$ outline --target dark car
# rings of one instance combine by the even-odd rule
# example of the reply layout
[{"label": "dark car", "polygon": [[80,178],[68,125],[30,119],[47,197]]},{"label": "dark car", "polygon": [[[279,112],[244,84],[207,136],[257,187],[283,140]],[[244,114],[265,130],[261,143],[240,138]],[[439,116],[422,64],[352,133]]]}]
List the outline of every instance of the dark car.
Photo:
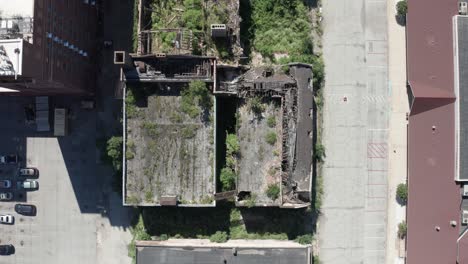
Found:
[{"label": "dark car", "polygon": [[27,204],[16,204],[15,207],[15,211],[19,214],[29,216],[35,216],[36,214],[36,206]]},{"label": "dark car", "polygon": [[15,250],[14,246],[10,244],[8,245],[0,245],[0,255],[9,255],[14,254]]},{"label": "dark car", "polygon": [[18,156],[15,154],[10,154],[12,155],[0,156],[0,164],[14,164],[18,163]]}]

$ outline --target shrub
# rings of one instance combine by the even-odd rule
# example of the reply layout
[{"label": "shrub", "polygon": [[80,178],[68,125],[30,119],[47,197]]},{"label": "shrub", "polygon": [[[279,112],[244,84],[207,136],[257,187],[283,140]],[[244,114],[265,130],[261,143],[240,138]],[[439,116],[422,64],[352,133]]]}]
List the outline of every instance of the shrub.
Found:
[{"label": "shrub", "polygon": [[248,107],[251,112],[258,116],[262,114],[265,110],[265,106],[263,105],[262,100],[260,97],[254,97],[249,100]]},{"label": "shrub", "polygon": [[316,161],[321,162],[323,161],[324,157],[326,157],[325,148],[324,146],[318,143],[314,145],[314,159],[315,157]]},{"label": "shrub", "polygon": [[275,116],[269,116],[267,119],[267,123],[268,127],[272,128],[276,126],[276,120]]},{"label": "shrub", "polygon": [[210,241],[216,243],[223,243],[227,242],[228,238],[228,236],[226,232],[222,231],[218,231],[209,237]]},{"label": "shrub", "polygon": [[407,1],[405,0],[401,0],[403,1],[399,1],[396,6],[397,10],[398,17],[399,16],[406,16],[406,15],[408,11]]},{"label": "shrub", "polygon": [[304,235],[303,235],[296,237],[295,242],[296,242],[302,245],[307,245],[312,243],[313,242],[313,238],[312,234],[306,234]]},{"label": "shrub", "polygon": [[106,151],[107,149],[107,156],[111,159],[113,167],[116,171],[120,171],[122,167],[122,157],[123,143],[123,139],[124,138],[115,136],[110,138],[107,142]]},{"label": "shrub", "polygon": [[403,204],[405,204],[407,203],[408,195],[408,191],[407,184],[403,183],[402,183],[398,185],[396,191],[396,196],[399,201]]},{"label": "shrub", "polygon": [[280,186],[279,188],[278,184],[270,184],[267,189],[266,192],[266,194],[270,199],[275,200],[279,197],[280,191]]},{"label": "shrub", "polygon": [[257,196],[254,194],[250,194],[250,196],[248,196],[245,203],[248,208],[251,208],[255,206],[256,204],[256,200]]},{"label": "shrub", "polygon": [[195,137],[196,133],[196,127],[192,126],[186,126],[188,127],[184,127],[181,132],[183,138],[188,139]]},{"label": "shrub", "polygon": [[181,92],[181,110],[192,118],[196,117],[200,114],[202,109],[206,110],[212,107],[213,101],[212,103],[212,98],[204,82],[197,80],[189,83],[189,87]]},{"label": "shrub", "polygon": [[402,239],[406,237],[407,231],[407,225],[406,221],[402,221],[402,222],[398,224],[398,236]]},{"label": "shrub", "polygon": [[226,167],[222,169],[220,175],[220,179],[222,186],[222,190],[225,191],[233,190],[235,187],[236,175],[232,169]]},{"label": "shrub", "polygon": [[275,132],[268,132],[265,138],[265,139],[268,144],[273,145],[275,144],[277,140],[277,136]]},{"label": "shrub", "polygon": [[226,139],[226,144],[227,154],[230,155],[238,154],[240,147],[238,139],[236,135],[237,134],[227,134]]}]

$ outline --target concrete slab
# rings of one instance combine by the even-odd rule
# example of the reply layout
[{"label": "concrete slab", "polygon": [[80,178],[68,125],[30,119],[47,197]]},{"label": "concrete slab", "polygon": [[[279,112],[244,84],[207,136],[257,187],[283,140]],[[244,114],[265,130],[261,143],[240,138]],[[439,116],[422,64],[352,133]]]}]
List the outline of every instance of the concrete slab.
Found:
[{"label": "concrete slab", "polygon": [[[328,151],[323,171],[325,196],[323,200],[322,215],[319,221],[319,244],[321,261],[326,264],[357,263],[384,263],[386,244],[386,228],[388,149],[389,97],[388,74],[386,1],[382,0],[345,1],[332,0],[323,2],[324,31],[323,46],[326,79],[324,93],[325,98],[323,143]],[[341,226],[347,226],[345,231]]]}]

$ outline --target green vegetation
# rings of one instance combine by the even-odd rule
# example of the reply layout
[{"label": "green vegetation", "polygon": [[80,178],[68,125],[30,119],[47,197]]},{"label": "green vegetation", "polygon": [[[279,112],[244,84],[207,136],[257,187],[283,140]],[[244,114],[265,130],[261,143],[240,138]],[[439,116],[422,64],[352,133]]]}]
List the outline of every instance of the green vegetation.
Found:
[{"label": "green vegetation", "polygon": [[183,90],[181,93],[182,98],[181,99],[181,111],[187,114],[192,118],[196,118],[201,114],[202,110],[210,110],[213,104],[212,96],[207,88],[205,83],[199,80],[190,82],[188,88]]},{"label": "green vegetation", "polygon": [[315,190],[314,209],[316,213],[319,213],[322,205],[322,199],[324,191],[323,188],[323,178],[320,174],[316,179],[315,186],[314,185]]},{"label": "green vegetation", "polygon": [[408,11],[408,8],[407,1],[405,0],[401,0],[403,1],[399,1],[396,6],[398,16],[405,17]]},{"label": "green vegetation", "polygon": [[107,149],[107,156],[109,157],[113,167],[115,171],[121,171],[122,169],[122,157],[123,143],[123,139],[124,138],[115,136],[110,138],[107,142],[106,151]]},{"label": "green vegetation", "polygon": [[223,243],[227,242],[228,238],[228,236],[226,232],[221,231],[217,231],[217,232],[210,236],[209,240],[212,242],[219,243]]},{"label": "green vegetation", "polygon": [[249,110],[257,116],[260,116],[265,110],[265,106],[262,102],[262,98],[260,97],[252,97],[254,98],[250,98],[248,102],[248,106]]},{"label": "green vegetation", "polygon": [[319,256],[314,256],[313,259],[313,264],[320,264],[321,262],[319,258]]},{"label": "green vegetation", "polygon": [[268,197],[274,201],[279,197],[280,192],[280,188],[278,184],[270,184],[267,189],[266,192],[267,197]]},{"label": "green vegetation", "polygon": [[154,237],[165,235],[171,238],[203,238],[208,239],[218,231],[225,232],[229,239],[262,239],[293,240],[305,234],[309,234],[312,230],[313,217],[311,212],[303,209],[293,210],[294,211],[277,208],[266,208],[260,207],[253,209],[235,207],[234,203],[228,202],[218,201],[216,208],[187,208],[161,207],[141,208],[140,211],[143,217],[147,233]]},{"label": "green vegetation", "polygon": [[138,10],[138,1],[134,1],[133,18],[133,27],[132,38],[132,42],[133,52],[136,52],[138,47],[138,19],[139,15]]},{"label": "green vegetation", "polygon": [[407,231],[407,225],[406,221],[402,221],[402,222],[398,224],[398,236],[402,239],[406,237]]},{"label": "green vegetation", "polygon": [[286,53],[290,55],[312,54],[312,45],[309,33],[311,30],[310,21],[307,14],[308,9],[302,0],[257,0],[251,2],[252,11],[251,16],[252,22],[249,29],[252,34],[254,49],[266,57],[273,57],[273,53]]},{"label": "green vegetation", "polygon": [[126,91],[125,104],[126,108],[125,106],[126,114],[127,118],[130,118],[137,117],[139,111],[136,105],[136,100],[133,92],[132,89],[127,89]]},{"label": "green vegetation", "polygon": [[141,125],[143,129],[145,129],[147,134],[151,137],[156,137],[158,136],[158,132],[156,123],[146,121]]},{"label": "green vegetation", "polygon": [[401,204],[406,204],[408,199],[408,188],[406,183],[402,183],[398,185],[396,191],[396,196],[398,200]]},{"label": "green vegetation", "polygon": [[266,134],[265,139],[268,144],[273,145],[276,143],[277,139],[277,134],[275,132],[271,131]]},{"label": "green vegetation", "polygon": [[151,190],[147,190],[145,193],[145,201],[149,203],[153,202],[153,199],[154,195],[152,191]]},{"label": "green vegetation", "polygon": [[273,128],[276,126],[276,120],[275,116],[269,116],[267,119],[267,123],[268,127]]},{"label": "green vegetation", "polygon": [[235,187],[235,185],[237,177],[235,173],[231,168],[226,167],[222,169],[220,175],[220,179],[222,186],[222,190],[225,191],[233,190]]},{"label": "green vegetation", "polygon": [[186,127],[182,128],[181,134],[183,138],[188,139],[195,137],[196,133],[196,131],[197,127],[192,125],[187,125]]},{"label": "green vegetation", "polygon": [[138,221],[134,226],[130,228],[130,231],[133,237],[129,245],[128,246],[128,256],[132,258],[133,262],[134,264],[136,260],[136,251],[135,242],[138,240],[151,240],[151,235],[148,234],[146,229],[145,226],[142,216],[140,215],[138,219]]},{"label": "green vegetation", "polygon": [[245,205],[249,208],[251,208],[255,206],[257,201],[257,195],[255,194],[250,194],[245,201]]},{"label": "green vegetation", "polygon": [[323,162],[324,158],[326,157],[325,148],[322,144],[318,143],[317,142],[314,146],[314,157],[317,162]]},{"label": "green vegetation", "polygon": [[296,242],[303,245],[308,245],[312,243],[313,242],[313,238],[312,234],[305,234],[300,236],[299,236],[295,239],[295,243]]},{"label": "green vegetation", "polygon": [[227,191],[235,189],[235,187],[237,176],[235,170],[236,170],[237,156],[240,150],[240,145],[236,134],[226,134],[226,166],[221,170],[220,177],[222,191]]},{"label": "green vegetation", "polygon": [[240,149],[240,145],[236,134],[227,134],[226,139],[226,150],[228,155],[238,154]]}]

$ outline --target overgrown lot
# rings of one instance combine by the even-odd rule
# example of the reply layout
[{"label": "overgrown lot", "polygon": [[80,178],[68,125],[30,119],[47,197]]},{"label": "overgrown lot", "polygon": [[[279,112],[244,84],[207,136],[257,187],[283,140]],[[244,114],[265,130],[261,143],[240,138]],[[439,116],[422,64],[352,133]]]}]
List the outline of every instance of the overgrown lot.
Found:
[{"label": "overgrown lot", "polygon": [[130,204],[152,204],[159,203],[161,196],[168,196],[177,195],[181,203],[200,204],[211,204],[213,200],[214,184],[213,163],[214,155],[212,114],[213,116],[213,98],[205,84],[201,82],[193,82],[187,87],[145,86],[134,86],[129,88],[126,99],[127,120],[126,160],[127,164],[126,173],[126,201]]}]

